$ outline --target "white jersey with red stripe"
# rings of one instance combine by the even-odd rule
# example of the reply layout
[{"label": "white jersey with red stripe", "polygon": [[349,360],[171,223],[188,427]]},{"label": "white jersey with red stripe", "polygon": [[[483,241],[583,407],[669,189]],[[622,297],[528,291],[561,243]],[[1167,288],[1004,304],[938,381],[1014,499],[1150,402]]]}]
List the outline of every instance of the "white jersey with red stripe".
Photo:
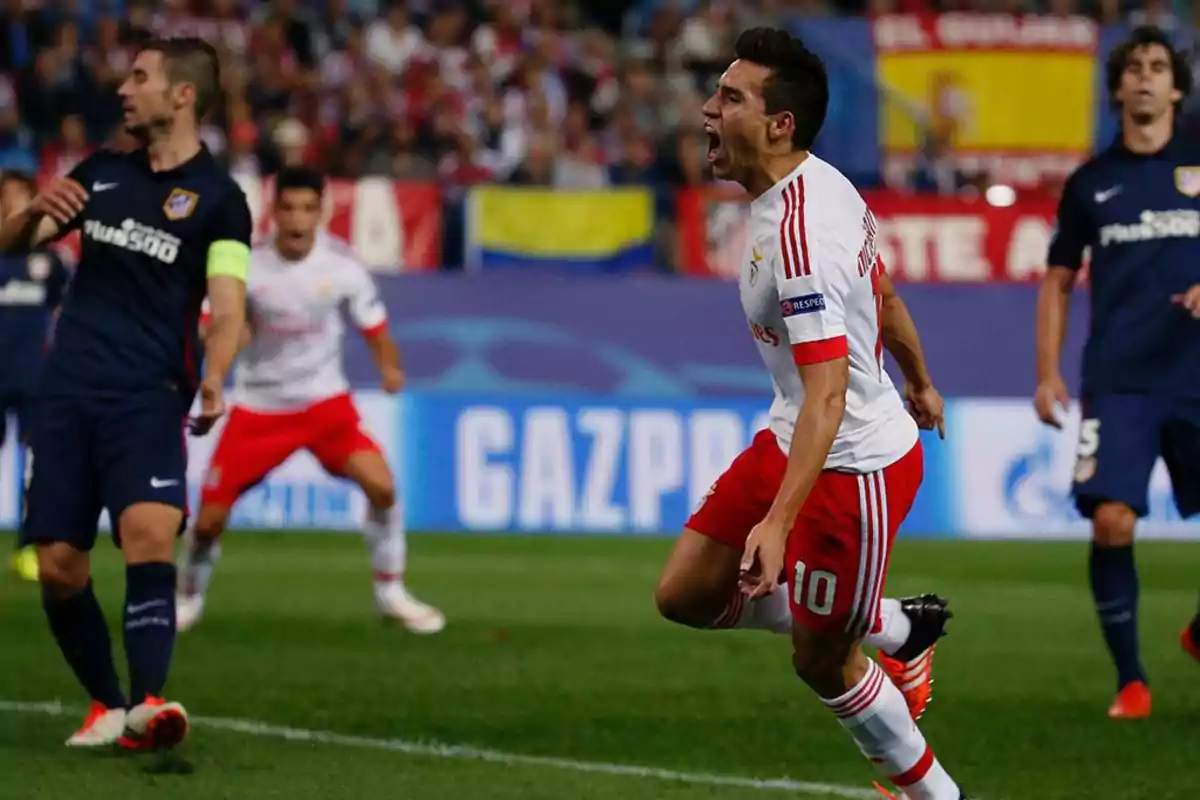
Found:
[{"label": "white jersey with red stripe", "polygon": [[247,317],[252,333],[251,343],[241,351],[235,369],[235,403],[248,409],[262,411],[294,411],[350,391],[342,366],[343,310],[353,324],[370,336],[387,325],[387,312],[369,272],[353,255],[347,245],[321,233],[307,257],[295,262],[283,259],[272,242],[253,248],[247,288]]},{"label": "white jersey with red stripe", "polygon": [[752,202],[747,243],[739,278],[742,305],[760,353],[772,377],[774,396],[769,424],[784,452],[789,449],[796,421],[805,397],[798,366],[846,356],[850,361],[845,413],[824,468],[863,473],[875,471],[899,460],[914,446],[919,432],[882,364],[881,312],[878,278],[883,267],[876,252],[876,221],[861,195],[839,170],[811,153],[794,171]]}]

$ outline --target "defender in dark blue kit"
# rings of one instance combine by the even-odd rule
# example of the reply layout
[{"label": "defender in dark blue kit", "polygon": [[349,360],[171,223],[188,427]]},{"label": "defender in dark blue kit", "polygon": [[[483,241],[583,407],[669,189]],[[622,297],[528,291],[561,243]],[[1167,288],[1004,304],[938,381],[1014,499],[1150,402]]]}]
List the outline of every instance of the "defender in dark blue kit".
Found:
[{"label": "defender in dark blue kit", "polygon": [[1141,27],[1108,57],[1107,82],[1113,103],[1122,111],[1120,140],[1080,167],[1066,182],[1038,306],[1036,411],[1043,422],[1061,428],[1055,405],[1067,406],[1068,394],[1059,366],[1068,302],[1085,250],[1090,248],[1091,322],[1082,366],[1082,418],[1072,492],[1079,511],[1092,521],[1091,585],[1104,636],[1118,671],[1118,693],[1108,712],[1111,718],[1146,718],[1152,709],[1148,680],[1139,658],[1137,624],[1138,584],[1132,548],[1136,520],[1147,513],[1149,479],[1160,456],[1169,468],[1177,507],[1184,517],[1200,512],[1200,325],[1189,312],[1200,308],[1200,293],[1189,308],[1189,291],[1200,283],[1200,144],[1175,133],[1175,114],[1191,88],[1191,70],[1159,30]]},{"label": "defender in dark blue kit", "polygon": [[[15,416],[23,452],[28,440],[33,397],[46,351],[52,319],[61,303],[68,276],[62,261],[52,250],[43,248],[31,252],[0,255],[0,447],[4,444],[10,433],[7,423],[10,412]],[[30,176],[19,173],[8,173],[0,177],[0,220],[29,205],[37,191],[36,181]],[[32,547],[18,547],[13,558],[13,568],[17,575],[28,581],[37,581],[36,553]],[[19,464],[28,465],[28,456],[26,451]]]},{"label": "defender in dark blue kit", "polygon": [[[173,747],[186,736],[188,722],[183,706],[162,699],[176,633],[174,545],[186,513],[186,450],[184,426],[197,389],[202,403],[192,429],[204,434],[224,411],[223,387],[244,323],[251,219],[244,195],[199,141],[198,124],[219,95],[217,59],[212,47],[197,39],[154,40],[142,48],[120,89],[127,129],[144,144],[132,153],[100,152],[81,163],[69,176],[49,182],[26,209],[0,226],[0,251],[23,251],[77,228],[81,233],[81,257],[40,381],[32,424],[33,466],[21,541],[36,545],[45,611],[61,651],[94,702],[83,725],[67,742],[73,746]],[[114,667],[107,625],[91,586],[89,557],[102,508],[107,508],[127,564],[123,635],[129,663],[130,694],[123,694]],[[203,371],[198,333],[200,309],[207,293],[211,312],[206,338],[207,362]]]}]

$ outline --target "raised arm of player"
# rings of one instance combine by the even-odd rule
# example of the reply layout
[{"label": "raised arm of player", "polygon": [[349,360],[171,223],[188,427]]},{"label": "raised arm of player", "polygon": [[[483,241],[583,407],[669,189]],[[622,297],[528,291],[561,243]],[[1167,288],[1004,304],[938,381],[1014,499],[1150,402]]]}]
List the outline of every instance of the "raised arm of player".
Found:
[{"label": "raised arm of player", "polygon": [[209,430],[225,411],[223,390],[226,379],[238,351],[246,322],[246,284],[249,270],[252,221],[245,197],[240,191],[228,193],[220,208],[214,210],[208,233],[210,242],[207,261],[207,293],[209,305],[209,316],[205,337],[205,373],[200,386],[201,400],[201,413],[193,422],[192,431],[201,435]]},{"label": "raised arm of player", "polygon": [[1092,225],[1086,206],[1080,197],[1077,184],[1073,176],[1065,185],[1058,209],[1057,229],[1051,241],[1048,254],[1048,266],[1038,294],[1036,325],[1036,366],[1037,386],[1034,402],[1037,415],[1042,422],[1057,428],[1063,427],[1056,407],[1069,405],[1069,393],[1061,373],[1060,358],[1067,322],[1070,298],[1083,258],[1084,250],[1090,245]]},{"label": "raised arm of player", "polygon": [[940,438],[945,438],[944,400],[932,382],[917,329],[905,303],[895,290],[881,260],[878,265],[878,289],[882,303],[881,327],[883,345],[896,361],[905,379],[904,396],[910,413],[921,429],[928,430],[938,429]]},{"label": "raised arm of player", "polygon": [[0,253],[27,252],[38,248],[75,228],[89,198],[87,176],[96,156],[90,156],[78,164],[68,175],[51,179],[36,194],[29,206],[13,214],[0,225]]},{"label": "raised arm of player", "polygon": [[764,520],[752,530],[743,555],[741,581],[743,590],[755,598],[775,591],[780,578],[787,536],[826,462],[844,415],[849,377],[849,351],[845,319],[845,297],[849,290],[848,277],[833,264],[811,263],[793,248],[787,248],[774,267],[787,334],[804,389],[804,398],[795,426],[782,483]]},{"label": "raised arm of player", "polygon": [[345,274],[348,284],[347,311],[353,323],[363,335],[375,364],[380,372],[382,388],[391,395],[403,389],[405,379],[398,347],[390,335],[386,307],[379,295],[375,282],[365,267],[355,261]]}]

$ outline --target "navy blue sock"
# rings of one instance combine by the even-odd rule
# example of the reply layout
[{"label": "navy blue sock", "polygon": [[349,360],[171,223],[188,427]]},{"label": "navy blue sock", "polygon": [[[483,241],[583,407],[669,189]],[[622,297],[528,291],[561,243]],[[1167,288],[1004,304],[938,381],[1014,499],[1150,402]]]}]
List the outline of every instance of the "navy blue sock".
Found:
[{"label": "navy blue sock", "polygon": [[1138,582],[1132,546],[1102,547],[1093,542],[1090,563],[1091,588],[1105,639],[1118,672],[1118,689],[1137,680],[1149,683],[1139,658],[1138,630]]},{"label": "navy blue sock", "polygon": [[1199,609],[1190,626],[1190,635],[1192,642],[1200,643],[1200,611]]},{"label": "navy blue sock", "polygon": [[43,605],[53,635],[64,656],[80,683],[93,700],[101,702],[108,708],[125,708],[125,701],[113,660],[110,634],[104,614],[95,596],[91,582],[85,588],[65,598],[54,597],[44,586],[42,595]]},{"label": "navy blue sock", "polygon": [[127,589],[124,617],[124,639],[129,668],[131,689],[130,696],[131,704],[140,704],[148,696],[161,697],[170,667],[176,632],[175,584],[177,570],[172,563],[148,563],[128,566],[126,572]]}]

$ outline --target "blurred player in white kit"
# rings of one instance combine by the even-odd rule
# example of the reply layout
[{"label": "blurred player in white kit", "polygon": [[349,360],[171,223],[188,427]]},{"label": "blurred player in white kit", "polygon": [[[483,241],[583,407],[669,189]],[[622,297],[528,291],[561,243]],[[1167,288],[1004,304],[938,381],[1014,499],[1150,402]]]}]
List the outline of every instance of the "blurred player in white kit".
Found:
[{"label": "blurred player in white kit", "polygon": [[[875,767],[910,800],[959,800],[963,795],[914,724],[928,698],[929,660],[946,621],[945,602],[934,597],[882,601],[893,537],[912,506],[924,473],[918,427],[943,427],[943,402],[931,383],[912,321],[892,288],[876,249],[876,221],[857,190],[839,171],[810,152],[827,112],[828,78],[820,59],[784,30],[757,27],[738,37],[734,61],[703,108],[714,176],[739,182],[751,196],[751,218],[739,279],[742,308],[775,390],[769,424],[719,479],[687,523],[662,574],[656,595],[659,611],[671,621],[698,628],[758,628],[790,634],[795,672],[820,698]],[[884,347],[896,357],[908,383],[909,412],[883,367]],[[879,646],[895,663],[887,669],[863,653],[863,641]]]},{"label": "blurred player in white kit", "polygon": [[395,394],[405,383],[397,349],[387,330],[387,311],[366,268],[355,259],[346,245],[318,231],[325,187],[322,173],[306,168],[283,169],[276,178],[274,208],[276,232],[272,241],[253,249],[248,287],[247,334],[235,370],[235,401],[208,468],[194,525],[186,534],[179,569],[177,618],[180,631],[198,624],[204,609],[207,589],[220,552],[219,537],[237,500],[298,450],[307,449],[329,474],[351,480],[364,491],[370,507],[364,530],[374,576],[374,598],[379,613],[418,633],[436,633],[446,625],[442,612],[416,599],[405,587],[406,539],[396,484],[379,445],[365,432],[342,368],[343,310],[363,334],[380,371],[383,390]]}]

